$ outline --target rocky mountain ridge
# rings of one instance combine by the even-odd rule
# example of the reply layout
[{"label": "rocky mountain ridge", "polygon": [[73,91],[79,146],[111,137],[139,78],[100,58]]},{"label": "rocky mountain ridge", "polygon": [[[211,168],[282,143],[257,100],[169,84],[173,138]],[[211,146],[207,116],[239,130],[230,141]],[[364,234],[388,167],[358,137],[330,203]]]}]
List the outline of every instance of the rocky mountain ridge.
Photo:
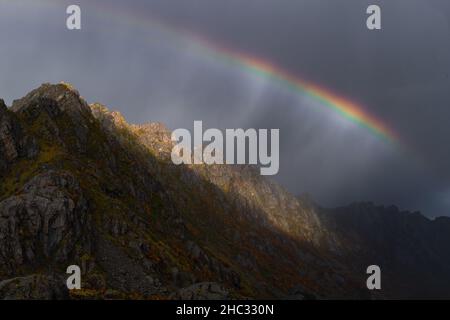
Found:
[{"label": "rocky mountain ridge", "polygon": [[[450,238],[450,219],[442,218],[432,221],[420,215],[363,203],[335,209],[324,209],[307,200],[295,197],[275,183],[259,175],[255,168],[245,166],[207,165],[175,166],[170,161],[171,147],[170,132],[161,124],[130,125],[118,112],[111,112],[101,104],[88,104],[71,85],[62,83],[57,85],[45,84],[13,103],[11,109],[0,103],[0,298],[70,298],[74,299],[119,298],[143,299],[274,298],[411,298],[450,297]],[[371,264],[379,264],[383,271],[383,290],[374,293],[365,287],[365,268]],[[78,264],[83,270],[82,289],[68,292],[64,286],[66,267],[72,264]]]}]

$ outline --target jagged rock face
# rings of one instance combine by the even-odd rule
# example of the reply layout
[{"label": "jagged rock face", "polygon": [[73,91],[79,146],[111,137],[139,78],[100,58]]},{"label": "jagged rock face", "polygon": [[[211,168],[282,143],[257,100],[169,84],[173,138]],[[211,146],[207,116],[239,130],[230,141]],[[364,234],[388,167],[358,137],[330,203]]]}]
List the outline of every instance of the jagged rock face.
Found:
[{"label": "jagged rock face", "polygon": [[[173,146],[168,128],[158,123],[135,125],[128,124],[120,113],[110,111],[100,104],[88,105],[69,84],[45,84],[18,101],[9,110],[0,100],[0,298],[66,298],[66,293],[60,287],[67,265],[76,264],[82,268],[82,291],[69,293],[71,298],[171,298],[175,299],[276,298],[302,299],[323,298],[364,298],[370,295],[365,288],[365,266],[380,261],[392,271],[386,278],[393,279],[406,267],[419,275],[430,274],[425,262],[430,261],[440,276],[448,272],[450,223],[445,218],[431,222],[423,217],[371,206],[360,206],[326,210],[305,199],[297,199],[277,184],[260,176],[255,168],[247,166],[206,165],[176,166],[170,162],[170,153]],[[397,282],[381,293],[379,297],[404,297],[413,292],[415,296],[431,295],[450,296],[450,286],[438,286],[436,277],[425,277],[434,284],[428,292],[423,285],[404,287]],[[421,249],[414,254],[416,244]],[[418,263],[420,268],[411,268]]]},{"label": "jagged rock face", "polygon": [[[90,114],[90,109],[88,105],[80,96],[77,90],[76,90],[69,84],[62,83],[56,85],[44,84],[37,89],[32,91],[23,98],[14,101],[11,108],[13,112],[17,113],[30,111],[30,107],[40,100],[47,100],[55,102],[60,112],[67,112],[77,120],[86,120]],[[86,125],[83,121],[78,125],[82,127]]]},{"label": "jagged rock face", "polygon": [[33,178],[15,195],[9,197],[0,202],[0,266],[6,273],[11,274],[23,266],[37,266],[47,259],[55,260],[57,262],[66,262],[84,231],[88,230],[87,221],[87,203],[83,196],[80,186],[74,177],[66,172],[49,171]]},{"label": "jagged rock face", "polygon": [[69,299],[69,293],[63,279],[45,275],[41,275],[32,275],[25,277],[18,277],[0,282],[0,295],[3,299],[10,300],[39,300],[62,299]]},{"label": "jagged rock face", "polygon": [[6,170],[9,164],[15,160],[19,156],[18,143],[19,130],[7,108],[3,100],[0,100],[0,172]]}]

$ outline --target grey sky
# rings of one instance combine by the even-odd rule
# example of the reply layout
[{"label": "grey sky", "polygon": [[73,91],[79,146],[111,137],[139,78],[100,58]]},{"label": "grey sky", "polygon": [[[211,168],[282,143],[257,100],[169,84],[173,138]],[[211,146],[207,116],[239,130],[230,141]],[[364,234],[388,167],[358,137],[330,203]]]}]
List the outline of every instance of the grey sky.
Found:
[{"label": "grey sky", "polygon": [[[281,148],[281,165],[277,180],[295,194],[309,192],[318,202],[328,206],[345,204],[352,201],[369,200],[388,205],[395,204],[405,209],[418,210],[429,216],[450,215],[450,78],[450,2],[443,0],[403,0],[391,1],[339,0],[178,0],[138,1],[96,0],[82,1],[0,0],[0,96],[9,103],[44,82],[66,81],[74,84],[89,102],[99,101],[123,113],[130,122],[162,121],[172,128],[192,128],[193,120],[203,120],[206,127],[232,128],[239,127],[280,128]],[[298,76],[321,85],[362,104],[397,131],[403,139],[398,146],[385,143],[367,131],[333,113],[316,101],[288,90],[273,82],[191,48],[189,44],[148,25],[138,25],[128,18],[134,11],[149,18],[153,16],[167,24],[191,30],[228,47],[269,60]],[[73,3],[81,4],[83,30],[69,32],[65,27],[65,7]],[[382,31],[368,31],[365,25],[366,9],[369,4],[379,4],[382,9]],[[124,15],[109,12],[129,12]]]}]

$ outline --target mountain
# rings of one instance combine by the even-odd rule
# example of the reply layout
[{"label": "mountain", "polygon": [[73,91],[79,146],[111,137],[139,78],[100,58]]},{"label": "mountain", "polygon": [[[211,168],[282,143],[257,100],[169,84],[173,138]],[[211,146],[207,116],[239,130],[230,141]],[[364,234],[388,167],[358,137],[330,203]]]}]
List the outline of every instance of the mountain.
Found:
[{"label": "mountain", "polygon": [[[17,101],[9,108],[0,100],[0,298],[39,299],[219,299],[256,298],[297,299],[425,298],[450,298],[450,218],[430,220],[418,213],[401,212],[396,207],[382,207],[369,203],[356,203],[346,207],[331,209],[322,208],[306,197],[295,197],[275,183],[259,175],[257,168],[250,166],[204,165],[174,166],[170,159],[172,144],[169,130],[159,123],[129,125],[120,113],[110,111],[101,104],[88,104],[71,85],[62,84],[45,84]],[[382,272],[382,290],[371,291],[366,288],[366,267],[372,264],[380,265]],[[76,264],[82,269],[82,289],[68,291],[65,285],[67,266]]]}]

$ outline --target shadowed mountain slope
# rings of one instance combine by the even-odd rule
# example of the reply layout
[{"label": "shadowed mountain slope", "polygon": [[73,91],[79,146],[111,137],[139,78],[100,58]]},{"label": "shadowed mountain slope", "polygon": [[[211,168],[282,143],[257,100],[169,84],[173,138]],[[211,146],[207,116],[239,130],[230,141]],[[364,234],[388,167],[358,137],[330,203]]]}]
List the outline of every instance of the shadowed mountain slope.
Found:
[{"label": "shadowed mountain slope", "polygon": [[[336,209],[323,209],[308,200],[294,197],[277,184],[259,175],[257,168],[246,166],[207,165],[175,166],[170,160],[172,145],[169,131],[161,124],[130,125],[121,115],[99,104],[88,105],[74,88],[64,83],[55,85],[44,84],[8,108],[0,101],[0,298],[134,298],[159,299],[293,298],[355,298],[450,297],[449,272],[450,221],[446,217],[430,221],[420,215],[367,204],[358,204]],[[369,264],[380,264],[383,274],[383,289],[374,293],[366,289],[366,269]],[[68,292],[65,287],[66,267],[74,263],[82,268],[82,290]]]}]

